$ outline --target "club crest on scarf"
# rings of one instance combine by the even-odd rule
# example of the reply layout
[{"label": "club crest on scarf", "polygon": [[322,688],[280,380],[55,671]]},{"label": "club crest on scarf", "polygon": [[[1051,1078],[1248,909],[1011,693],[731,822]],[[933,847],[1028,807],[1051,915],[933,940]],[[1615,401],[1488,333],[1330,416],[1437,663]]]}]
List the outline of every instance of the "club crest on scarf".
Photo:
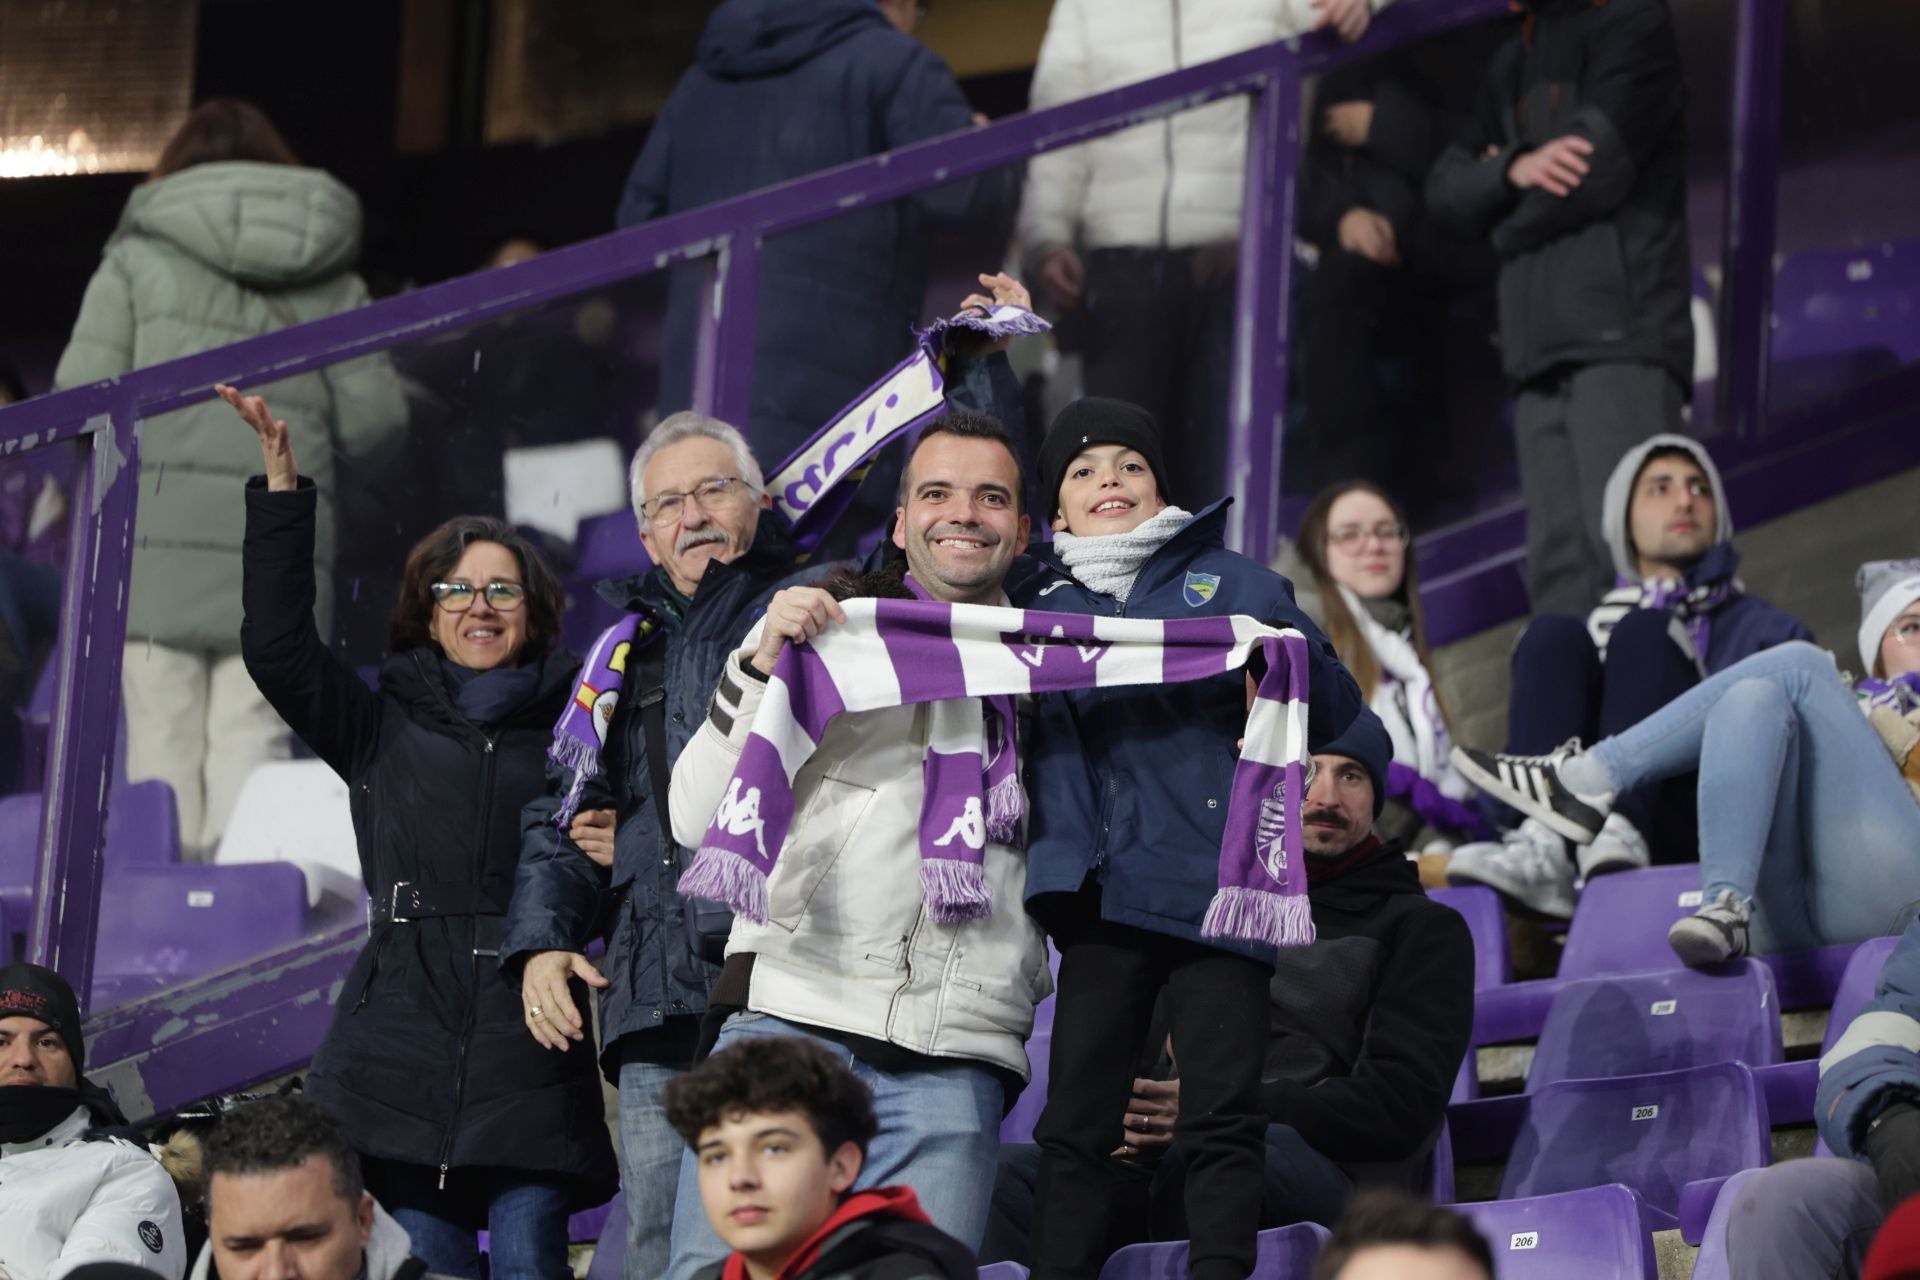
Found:
[{"label": "club crest on scarf", "polygon": [[1287,792],[1286,784],[1283,780],[1274,786],[1272,793],[1261,801],[1256,838],[1256,851],[1261,865],[1276,885],[1285,886],[1288,863],[1285,847],[1285,837],[1288,829],[1285,808]]},{"label": "club crest on scarf", "polygon": [[1183,593],[1184,601],[1191,607],[1197,608],[1209,602],[1217,592],[1221,580],[1220,575],[1189,571],[1185,578]]},{"label": "club crest on scarf", "polygon": [[1049,661],[1062,669],[1073,665],[1086,666],[1098,663],[1112,646],[1094,635],[1093,618],[1087,615],[1045,615],[1066,620],[1053,625],[1045,634],[1004,634],[1002,639],[1026,665],[1037,673],[1048,668]]},{"label": "club crest on scarf", "polygon": [[556,814],[555,824],[565,831],[578,809],[586,783],[598,775],[601,758],[632,654],[658,631],[655,619],[632,612],[607,629],[589,650],[573,695],[556,726],[548,753],[550,760],[574,774]]}]

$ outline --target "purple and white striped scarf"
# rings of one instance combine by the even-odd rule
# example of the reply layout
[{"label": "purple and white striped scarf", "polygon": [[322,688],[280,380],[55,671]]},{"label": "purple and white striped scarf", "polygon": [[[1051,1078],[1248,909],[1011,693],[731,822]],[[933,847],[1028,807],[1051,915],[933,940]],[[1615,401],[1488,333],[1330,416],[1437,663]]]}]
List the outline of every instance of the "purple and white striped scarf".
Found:
[{"label": "purple and white striped scarf", "polygon": [[1710,643],[1713,613],[1744,593],[1744,585],[1736,575],[1738,560],[1730,544],[1720,544],[1711,549],[1699,564],[1689,571],[1685,580],[1665,579],[1630,580],[1620,576],[1615,589],[1606,593],[1588,618],[1588,631],[1599,653],[1605,657],[1612,629],[1628,611],[1638,608],[1670,611],[1682,636],[1691,658],[1703,671]]},{"label": "purple and white striped scarf", "polygon": [[[843,601],[847,621],[782,652],[715,816],[678,888],[681,894],[721,902],[755,923],[767,919],[767,883],[794,819],[793,781],[837,714],[935,703],[919,829],[924,902],[936,921],[950,925],[990,914],[982,867],[987,841],[1011,842],[1019,817],[1011,700],[1019,695],[1201,680],[1245,667],[1257,648],[1266,660],[1232,781],[1215,894],[1202,926],[1202,935],[1290,947],[1314,940],[1298,822],[1309,762],[1307,747],[1308,650],[1303,636],[1238,615],[1174,620],[1129,619],[888,599]],[[990,743],[983,704],[995,706],[997,730]]]},{"label": "purple and white striped scarf", "polygon": [[629,656],[637,642],[644,643],[656,628],[654,621],[638,612],[626,614],[599,636],[583,663],[573,696],[557,723],[548,756],[555,764],[572,771],[572,779],[555,816],[555,825],[566,831],[579,807],[585,785],[598,774],[607,734],[624,683]]}]

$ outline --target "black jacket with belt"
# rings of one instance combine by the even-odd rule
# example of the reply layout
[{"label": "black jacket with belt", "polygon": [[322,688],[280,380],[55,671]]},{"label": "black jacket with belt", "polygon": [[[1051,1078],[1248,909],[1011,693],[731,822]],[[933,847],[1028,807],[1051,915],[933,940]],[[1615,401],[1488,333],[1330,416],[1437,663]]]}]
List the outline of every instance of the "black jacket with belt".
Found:
[{"label": "black jacket with belt", "polygon": [[[1426,183],[1428,208],[1460,234],[1489,238],[1503,261],[1498,287],[1504,369],[1513,383],[1522,385],[1566,367],[1613,362],[1656,363],[1690,387],[1693,363],[1685,158],[1685,84],[1667,0],[1527,0],[1524,30],[1497,53],[1481,93],[1474,122],[1440,157]],[[1565,197],[1511,185],[1507,171],[1517,157],[1569,133],[1593,144],[1584,180]]]},{"label": "black jacket with belt", "polygon": [[370,940],[352,966],[307,1080],[308,1094],[337,1118],[355,1148],[369,1156],[437,1168],[498,1166],[565,1175],[575,1184],[575,1208],[601,1204],[617,1190],[617,1176],[596,1075],[589,1055],[546,1051],[525,1030],[518,987],[501,976],[495,962],[518,859],[521,809],[544,789],[545,752],[578,668],[570,654],[550,654],[540,665],[537,691],[495,723],[476,724],[461,714],[436,652],[419,648],[387,658],[376,694],[323,644],[314,626],[313,538],[317,490],[305,479],[295,492],[272,493],[257,479],[246,491],[242,650],[249,674],[283,720],[349,784],[362,874],[373,904]]}]

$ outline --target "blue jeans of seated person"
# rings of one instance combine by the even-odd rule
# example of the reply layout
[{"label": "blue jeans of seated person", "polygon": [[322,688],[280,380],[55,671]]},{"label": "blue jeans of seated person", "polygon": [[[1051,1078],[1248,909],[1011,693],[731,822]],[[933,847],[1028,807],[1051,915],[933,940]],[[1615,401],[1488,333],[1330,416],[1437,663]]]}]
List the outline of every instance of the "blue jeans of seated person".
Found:
[{"label": "blue jeans of seated person", "polygon": [[1710,677],[1633,728],[1595,744],[1591,751],[1621,790],[1697,769],[1702,888],[1708,901],[1725,888],[1755,901],[1751,949],[1763,953],[1851,942],[1901,931],[1920,899],[1920,807],[1827,652],[1804,642],[1791,642],[1753,656]]},{"label": "blue jeans of seated person", "polygon": [[[922,1207],[937,1227],[975,1249],[984,1234],[992,1190],[1004,1098],[999,1080],[983,1065],[960,1060],[931,1069],[896,1073],[880,1071],[854,1057],[843,1045],[815,1036],[872,1089],[879,1132],[871,1144],[855,1189],[904,1184],[913,1188]],[[698,1270],[726,1257],[729,1251],[714,1232],[704,1211],[693,1153],[683,1155],[675,1206],[668,1280],[689,1280]],[[729,1016],[714,1045],[717,1050],[746,1037],[812,1035],[807,1029],[770,1015],[750,1012]]]},{"label": "blue jeans of seated person", "polygon": [[564,1177],[502,1167],[454,1170],[446,1191],[438,1190],[436,1170],[392,1161],[366,1160],[369,1189],[410,1236],[413,1254],[425,1261],[429,1273],[469,1280],[480,1280],[482,1269],[476,1230],[433,1211],[435,1197],[456,1197],[464,1207],[484,1195],[490,1244],[487,1273],[491,1280],[569,1280],[572,1274],[567,1255],[570,1192]]},{"label": "blue jeans of seated person", "polygon": [[[1309,1221],[1331,1226],[1339,1218],[1354,1187],[1341,1167],[1306,1143],[1291,1126],[1271,1125],[1266,1129],[1264,1189],[1260,1226],[1265,1229]],[[1109,1251],[1138,1242],[1188,1239],[1189,1233],[1185,1204],[1185,1163],[1176,1146],[1154,1163],[1114,1162],[1114,1209],[1108,1240]],[[1011,1144],[1001,1148],[989,1223],[979,1257],[982,1266],[1004,1261],[1031,1267],[1030,1237],[1041,1150],[1037,1144]]]},{"label": "blue jeans of seated person", "polygon": [[[1637,608],[1624,615],[1612,632],[1604,661],[1594,645],[1584,620],[1561,614],[1544,614],[1532,620],[1516,643],[1511,659],[1512,693],[1509,705],[1508,751],[1527,755],[1546,754],[1573,737],[1588,745],[1633,726],[1699,682],[1700,671],[1670,635],[1671,613]],[[1695,820],[1694,779],[1690,773],[1642,786],[1621,795],[1614,806],[1645,837],[1655,862],[1692,861],[1696,856],[1698,837]],[[1506,806],[1490,802],[1497,826],[1517,826],[1520,816]]]},{"label": "blue jeans of seated person", "polygon": [[666,1083],[681,1073],[672,1068],[631,1060],[621,1066],[618,1082],[621,1149],[622,1193],[627,1220],[627,1246],[622,1269],[623,1280],[655,1280],[666,1273],[670,1254],[670,1236],[681,1158],[686,1145],[667,1121],[658,1096]]}]

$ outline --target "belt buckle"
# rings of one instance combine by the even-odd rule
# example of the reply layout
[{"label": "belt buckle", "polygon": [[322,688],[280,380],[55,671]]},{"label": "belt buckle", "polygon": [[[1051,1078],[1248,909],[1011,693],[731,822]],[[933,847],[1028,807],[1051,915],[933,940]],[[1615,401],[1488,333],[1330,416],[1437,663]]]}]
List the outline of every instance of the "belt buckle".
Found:
[{"label": "belt buckle", "polygon": [[411,882],[398,882],[393,885],[390,895],[389,908],[389,923],[395,924],[412,922],[412,917],[402,915],[400,909],[400,898],[402,891],[409,886]]}]

